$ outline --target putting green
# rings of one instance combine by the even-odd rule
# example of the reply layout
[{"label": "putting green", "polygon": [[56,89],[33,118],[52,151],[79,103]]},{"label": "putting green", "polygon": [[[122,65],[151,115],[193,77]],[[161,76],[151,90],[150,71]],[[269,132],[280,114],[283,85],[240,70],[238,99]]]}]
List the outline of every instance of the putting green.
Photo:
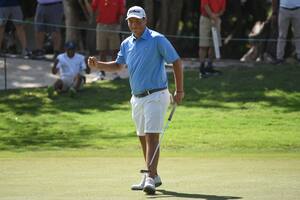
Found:
[{"label": "putting green", "polygon": [[137,172],[143,165],[141,158],[133,157],[35,157],[0,158],[0,200],[22,200],[26,199],[35,200],[81,200],[118,199],[127,200],[152,198],[173,199],[195,199],[218,200],[243,199],[279,200],[298,199],[300,195],[300,157],[247,157],[240,156],[220,157],[193,157],[189,158],[179,157],[162,157],[160,164],[160,173],[163,183],[158,189],[156,196],[145,196],[143,192],[130,190],[130,185],[139,181],[141,175]]}]

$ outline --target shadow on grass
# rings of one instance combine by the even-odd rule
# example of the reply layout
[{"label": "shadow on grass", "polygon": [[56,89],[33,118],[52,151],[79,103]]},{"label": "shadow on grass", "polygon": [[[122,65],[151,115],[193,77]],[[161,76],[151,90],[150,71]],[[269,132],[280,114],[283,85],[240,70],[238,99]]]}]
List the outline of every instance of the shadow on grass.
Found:
[{"label": "shadow on grass", "polygon": [[[93,140],[111,140],[135,138],[135,134],[131,134],[123,133],[123,135],[111,136],[99,127],[85,127],[80,120],[76,118],[79,115],[69,115],[69,113],[88,115],[93,111],[104,112],[123,109],[129,111],[130,90],[128,80],[122,80],[118,81],[112,81],[98,82],[86,85],[83,91],[79,92],[75,98],[71,98],[66,94],[55,96],[51,99],[47,98],[46,88],[12,90],[6,91],[0,91],[0,116],[2,116],[2,127],[0,127],[0,148],[4,149],[26,148],[27,146],[40,147],[68,148],[93,147],[88,141]],[[265,107],[276,107],[280,108],[285,112],[300,112],[300,67],[291,65],[285,66],[270,66],[266,65],[252,68],[231,67],[222,70],[224,75],[198,80],[198,71],[189,71],[185,72],[185,87],[186,95],[182,106],[188,107],[226,109],[250,109],[248,103],[260,103]],[[54,118],[60,114],[65,122],[59,129],[55,129],[55,124],[61,123]],[[174,91],[173,75],[169,74],[170,91]],[[49,115],[52,119],[35,117],[44,114]],[[76,123],[76,131],[72,131],[72,123]],[[62,127],[66,130],[66,132],[60,131]],[[229,106],[230,102],[235,106]]]},{"label": "shadow on grass", "polygon": [[[262,103],[267,107],[275,107],[282,108],[287,112],[295,112],[300,111],[300,66],[294,66],[290,65],[284,66],[259,65],[256,67],[250,68],[232,67],[223,69],[223,75],[202,79],[198,79],[198,72],[194,71],[187,72],[185,75],[185,82],[186,94],[183,105],[187,107],[195,107],[229,109],[247,109],[246,103]],[[225,105],[228,103],[235,103],[240,106],[235,108]]]},{"label": "shadow on grass", "polygon": [[[185,98],[182,106],[191,107],[215,108],[226,109],[248,109],[245,103],[253,103],[264,102],[264,106],[284,108],[287,112],[300,111],[300,67],[291,65],[283,66],[277,66],[266,65],[250,68],[232,67],[223,69],[223,75],[204,79],[198,79],[198,71],[189,71],[185,73]],[[102,112],[120,109],[120,105],[127,104],[129,110],[130,90],[128,80],[110,81],[98,83],[88,84],[83,91],[79,92],[75,98],[71,98],[66,94],[56,96],[50,100],[47,96],[45,88],[12,90],[6,92],[0,91],[0,112],[11,111],[18,115],[28,114],[31,115],[39,115],[41,112],[53,114],[64,112],[74,112],[82,114],[89,114],[89,110],[97,110]],[[173,75],[169,74],[170,91],[174,91]],[[226,103],[236,103],[239,107],[231,107],[226,105]]]},{"label": "shadow on grass", "polygon": [[[114,81],[98,83],[88,84],[82,91],[78,92],[74,98],[69,97],[68,93],[57,95],[50,99],[47,96],[46,88],[26,89],[13,90],[5,91],[0,93],[0,112],[5,112],[8,110],[13,111],[17,115],[38,115],[42,113],[58,114],[62,112],[74,112],[82,114],[89,114],[88,110],[110,111],[116,109],[120,109],[120,104],[129,104],[130,92],[128,80],[117,80],[119,81]],[[6,106],[1,106],[2,104]]]},{"label": "shadow on grass", "polygon": [[157,190],[158,193],[157,194],[152,196],[148,196],[148,198],[161,198],[166,197],[183,198],[199,199],[210,200],[227,200],[238,199],[242,199],[242,197],[226,196],[209,195],[203,194],[187,193],[177,192],[165,190]]},{"label": "shadow on grass", "polygon": [[[0,125],[0,150],[22,151],[22,149],[29,149],[34,150],[62,148],[95,148],[95,144],[90,143],[94,141],[101,141],[105,144],[109,141],[112,143],[122,144],[122,140],[136,139],[136,134],[133,132],[118,134],[109,132],[99,124],[87,124],[78,119],[78,114],[83,114],[87,115],[94,111],[104,112],[114,110],[129,109],[129,105],[130,93],[128,85],[128,80],[122,80],[118,81],[111,81],[89,84],[73,98],[70,97],[66,94],[56,95],[51,99],[47,97],[46,88],[11,90],[0,92],[0,112],[5,114]],[[101,145],[96,145],[96,148],[105,148]],[[40,117],[42,114],[50,117]],[[59,119],[54,119],[56,115]],[[75,112],[76,115],[70,114]],[[124,108],[121,108],[124,103]]]}]

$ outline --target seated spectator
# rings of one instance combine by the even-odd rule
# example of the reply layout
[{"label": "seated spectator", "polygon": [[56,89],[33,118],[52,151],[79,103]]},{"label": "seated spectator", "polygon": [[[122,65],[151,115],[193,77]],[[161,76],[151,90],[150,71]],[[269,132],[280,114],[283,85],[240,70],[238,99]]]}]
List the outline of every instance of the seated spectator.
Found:
[{"label": "seated spectator", "polygon": [[61,38],[60,27],[59,27],[63,22],[63,18],[64,12],[62,2],[62,0],[37,0],[38,2],[36,10],[35,19],[34,19],[36,26],[36,45],[35,58],[39,59],[43,59],[45,53],[43,49],[44,42],[46,34],[47,33],[51,33],[54,55],[54,60],[59,53],[60,53],[61,44],[62,36]]},{"label": "seated spectator", "polygon": [[55,74],[59,73],[60,77],[61,78],[57,79],[53,86],[48,86],[48,97],[52,97],[55,91],[59,93],[64,92],[69,92],[71,97],[75,95],[78,90],[82,89],[84,82],[85,84],[85,79],[84,72],[89,73],[89,68],[87,68],[86,63],[84,56],[79,54],[75,52],[76,50],[76,46],[74,42],[67,42],[65,45],[65,53],[59,54],[56,59],[52,68],[52,73]]},{"label": "seated spectator", "polygon": [[26,35],[22,23],[23,18],[23,14],[21,9],[19,0],[0,0],[0,46],[2,46],[2,43],[4,36],[5,27],[7,20],[11,20],[14,24],[16,29],[16,33],[19,40],[21,44],[22,50],[22,54],[25,58],[29,57],[31,52],[28,50],[27,45]]}]

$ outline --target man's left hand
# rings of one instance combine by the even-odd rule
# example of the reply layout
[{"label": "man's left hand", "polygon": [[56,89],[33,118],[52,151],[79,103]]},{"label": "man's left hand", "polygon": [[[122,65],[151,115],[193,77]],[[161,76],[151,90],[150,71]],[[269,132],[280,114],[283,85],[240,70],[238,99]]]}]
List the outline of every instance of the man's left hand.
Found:
[{"label": "man's left hand", "polygon": [[184,91],[175,91],[174,96],[174,98],[173,98],[175,102],[175,103],[180,104],[182,101],[184,97]]}]

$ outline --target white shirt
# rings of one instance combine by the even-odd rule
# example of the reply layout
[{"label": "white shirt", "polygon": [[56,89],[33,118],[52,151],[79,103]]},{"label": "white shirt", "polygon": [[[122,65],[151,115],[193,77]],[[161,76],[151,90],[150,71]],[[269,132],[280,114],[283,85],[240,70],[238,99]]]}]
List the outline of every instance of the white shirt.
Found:
[{"label": "white shirt", "polygon": [[58,58],[58,63],[56,67],[59,71],[60,75],[62,79],[67,78],[73,78],[78,74],[79,74],[83,73],[86,68],[86,62],[85,64],[84,56],[77,53],[76,52],[72,58],[68,57],[67,53],[63,53],[59,55],[58,54],[57,60]]}]

